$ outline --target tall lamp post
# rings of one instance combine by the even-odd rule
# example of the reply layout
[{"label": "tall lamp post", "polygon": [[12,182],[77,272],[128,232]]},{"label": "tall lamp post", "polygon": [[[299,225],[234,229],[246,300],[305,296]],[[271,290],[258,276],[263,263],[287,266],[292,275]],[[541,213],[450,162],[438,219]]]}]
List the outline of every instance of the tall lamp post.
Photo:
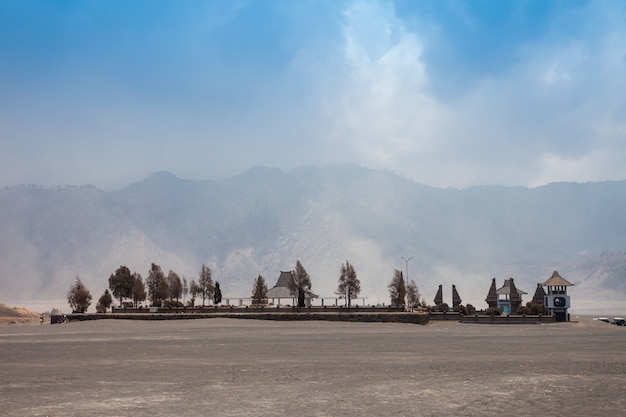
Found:
[{"label": "tall lamp post", "polygon": [[414,256],[411,257],[407,259],[405,257],[401,256],[401,260],[402,258],[405,262],[405,270],[406,274],[405,287],[406,289],[408,286],[409,275],[408,272],[408,262],[414,258]]}]

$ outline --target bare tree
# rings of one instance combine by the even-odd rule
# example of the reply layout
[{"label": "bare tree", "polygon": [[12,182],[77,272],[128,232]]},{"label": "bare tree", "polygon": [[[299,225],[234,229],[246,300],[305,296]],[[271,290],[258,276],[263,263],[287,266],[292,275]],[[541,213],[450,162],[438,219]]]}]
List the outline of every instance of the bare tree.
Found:
[{"label": "bare tree", "polygon": [[291,278],[288,284],[289,290],[292,296],[298,296],[298,307],[305,307],[305,297],[306,291],[310,291],[311,287],[311,280],[309,275],[301,264],[301,263],[298,259],[295,269],[291,273]]},{"label": "bare tree", "polygon": [[198,284],[202,298],[202,306],[206,305],[205,304],[205,300],[211,300],[213,296],[214,291],[214,287],[210,268],[203,264],[200,272]]},{"label": "bare tree", "polygon": [[260,274],[256,279],[253,286],[252,299],[252,304],[257,306],[263,304],[267,303],[267,295],[268,289],[264,278]]},{"label": "bare tree", "polygon": [[408,285],[407,284],[406,291],[406,295],[407,303],[410,308],[413,308],[418,306],[420,302],[420,294],[416,284],[412,279]]},{"label": "bare tree", "polygon": [[67,295],[68,302],[73,311],[78,313],[82,313],[86,312],[92,301],[92,297],[89,291],[82,282],[77,275],[75,282],[71,285]]},{"label": "bare tree", "polygon": [[356,273],[353,266],[347,261],[341,266],[340,275],[338,281],[339,282],[337,292],[339,294],[347,300],[347,305],[349,309],[351,306],[351,300],[357,297],[360,292],[360,282],[357,277]]},{"label": "bare tree", "polygon": [[391,282],[388,286],[390,294],[391,304],[399,306],[404,304],[406,293],[406,289],[405,282],[403,276],[402,271],[398,270],[394,270],[394,275]]}]

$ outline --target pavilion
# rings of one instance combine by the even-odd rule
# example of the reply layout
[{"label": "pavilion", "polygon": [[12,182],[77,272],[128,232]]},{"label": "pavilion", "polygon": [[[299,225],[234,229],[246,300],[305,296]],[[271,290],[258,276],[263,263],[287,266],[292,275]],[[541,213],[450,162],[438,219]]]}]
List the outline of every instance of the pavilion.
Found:
[{"label": "pavilion", "polygon": [[497,307],[501,309],[504,314],[510,314],[515,313],[522,303],[522,296],[528,293],[517,288],[516,288],[513,278],[505,279],[504,284],[501,288],[497,289],[496,288],[495,278],[493,278],[489,292],[485,301],[486,301],[489,307]]},{"label": "pavilion", "polygon": [[528,293],[516,288],[513,277],[508,279],[505,279],[503,287],[502,287],[496,291],[498,298],[498,306],[502,309],[504,314],[514,314],[521,305],[522,303],[522,295],[526,295]]},{"label": "pavilion", "polygon": [[[288,299],[286,300],[291,300],[291,306],[297,306],[297,295],[292,294],[289,288],[289,283],[291,279],[291,271],[281,271],[280,275],[275,286],[267,291],[267,299],[271,300],[270,305],[281,306],[281,300]],[[305,302],[306,306],[311,306],[311,300],[319,297],[309,290],[305,290]]]}]

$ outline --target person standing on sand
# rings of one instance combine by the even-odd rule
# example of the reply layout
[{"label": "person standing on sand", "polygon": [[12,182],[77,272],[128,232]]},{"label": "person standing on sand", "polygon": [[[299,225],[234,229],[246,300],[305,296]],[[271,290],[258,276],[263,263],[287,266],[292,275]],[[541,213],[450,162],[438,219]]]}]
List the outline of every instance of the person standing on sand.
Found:
[{"label": "person standing on sand", "polygon": [[39,319],[40,323],[40,325],[42,325],[44,321],[44,317],[43,314],[41,314]]}]

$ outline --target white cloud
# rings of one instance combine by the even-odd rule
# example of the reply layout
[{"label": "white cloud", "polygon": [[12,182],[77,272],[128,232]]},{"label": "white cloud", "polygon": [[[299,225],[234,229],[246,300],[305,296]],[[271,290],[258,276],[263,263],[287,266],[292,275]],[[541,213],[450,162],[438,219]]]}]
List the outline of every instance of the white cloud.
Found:
[{"label": "white cloud", "polygon": [[[463,187],[476,184],[535,185],[545,182],[568,180],[580,181],[625,178],[625,172],[619,159],[610,156],[622,154],[626,115],[626,33],[613,17],[614,11],[599,7],[554,19],[551,36],[525,44],[511,45],[522,59],[507,69],[476,82],[453,101],[442,101],[429,89],[428,64],[422,53],[429,38],[407,29],[390,4],[374,1],[357,1],[346,10],[343,32],[344,71],[339,87],[328,100],[333,122],[332,139],[360,164],[391,169],[432,185]],[[585,19],[589,17],[600,26],[604,22],[608,27],[590,25],[582,33],[572,34],[562,28],[567,19]]]},{"label": "white cloud", "polygon": [[[626,118],[626,14],[623,5],[615,2],[591,2],[581,8],[571,6],[551,16],[544,36],[511,36],[511,52],[499,59],[497,69],[479,61],[491,51],[476,46],[476,62],[466,69],[467,59],[455,59],[454,36],[477,36],[470,43],[478,46],[485,22],[480,10],[457,2],[442,6],[453,19],[420,12],[416,6],[410,15],[399,15],[391,1],[356,0],[339,12],[340,4],[326,5],[322,12],[310,5],[287,5],[290,27],[274,27],[276,38],[286,37],[284,55],[276,54],[259,69],[250,57],[251,68],[236,68],[235,74],[224,78],[234,64],[225,53],[217,63],[201,54],[218,52],[223,42],[216,38],[214,48],[205,51],[213,28],[240,24],[230,6],[204,24],[203,14],[188,20],[189,39],[175,38],[172,42],[186,51],[174,76],[180,81],[152,86],[148,81],[137,86],[134,76],[122,77],[126,82],[119,84],[86,67],[80,81],[72,79],[49,84],[45,74],[34,77],[38,83],[23,82],[12,100],[1,102],[0,152],[3,186],[18,183],[91,183],[113,189],[164,168],[184,177],[197,179],[233,175],[258,164],[289,169],[303,165],[351,162],[370,167],[387,168],[429,185],[462,187],[478,184],[532,185],[552,181],[586,179],[624,179],[623,164]],[[437,95],[441,85],[460,85],[456,94]],[[245,51],[245,41],[238,56],[253,56],[260,51]],[[429,60],[441,50],[444,60]],[[460,25],[465,29],[456,33],[450,25]],[[451,71],[443,65],[460,65]]]},{"label": "white cloud", "polygon": [[417,35],[406,30],[395,16],[390,3],[366,2],[357,2],[345,11],[345,24],[343,29],[345,69],[343,83],[331,107],[331,113],[334,118],[333,140],[342,142],[346,140],[351,151],[356,153],[357,162],[370,166],[393,168],[399,158],[408,153],[420,152],[431,146],[430,141],[434,136],[430,128],[436,123],[438,103],[424,91],[427,82],[424,64],[421,59],[422,47]]},{"label": "white cloud", "polygon": [[566,156],[549,153],[540,156],[538,171],[535,178],[531,181],[530,186],[537,186],[556,181],[571,181],[576,182],[599,181],[610,179],[616,180],[626,178],[626,167],[624,167],[623,162],[626,158],[626,152],[622,151],[615,152],[610,150],[596,150],[579,157]]}]

